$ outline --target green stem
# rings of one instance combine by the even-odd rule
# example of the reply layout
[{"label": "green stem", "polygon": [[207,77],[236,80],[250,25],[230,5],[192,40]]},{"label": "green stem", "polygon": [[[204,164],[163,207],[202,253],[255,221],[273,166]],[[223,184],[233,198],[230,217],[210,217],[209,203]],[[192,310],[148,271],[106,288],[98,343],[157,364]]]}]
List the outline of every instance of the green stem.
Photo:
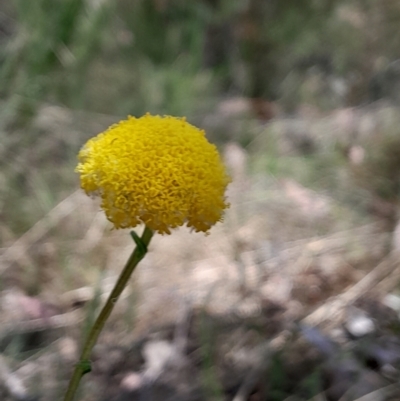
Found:
[{"label": "green stem", "polygon": [[147,247],[153,235],[153,231],[146,226],[142,235],[140,238],[134,233],[131,234],[136,243],[136,247],[126,264],[105,304],[90,331],[83,348],[79,361],[76,365],[65,396],[64,401],[72,401],[76,392],[81,379],[83,375],[91,371],[90,356],[93,348],[96,343],[99,336],[118,299],[125,287],[131,275],[135,268],[145,255],[147,251]]}]

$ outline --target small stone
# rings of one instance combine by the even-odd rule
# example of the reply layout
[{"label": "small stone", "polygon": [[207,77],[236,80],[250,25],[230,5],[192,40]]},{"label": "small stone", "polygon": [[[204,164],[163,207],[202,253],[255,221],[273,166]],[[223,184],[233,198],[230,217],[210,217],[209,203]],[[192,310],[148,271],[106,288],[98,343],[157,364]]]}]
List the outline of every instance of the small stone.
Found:
[{"label": "small stone", "polygon": [[122,378],[121,383],[121,387],[122,389],[130,392],[139,390],[141,387],[143,383],[143,378],[141,374],[136,372],[127,372],[125,376]]},{"label": "small stone", "polygon": [[[388,294],[384,297],[383,302],[383,304],[388,307],[394,310],[400,317],[400,298],[398,295],[392,294]],[[400,230],[399,229],[399,234],[400,234]],[[400,239],[400,235],[399,236]]]},{"label": "small stone", "polygon": [[348,317],[346,322],[345,327],[351,336],[358,338],[362,337],[375,331],[375,325],[372,319],[368,317],[366,313],[361,310],[357,309],[353,309],[350,313]]},{"label": "small stone", "polygon": [[145,364],[146,368],[145,373],[146,378],[151,378],[155,379],[163,370],[165,366],[168,361],[172,357],[174,350],[173,346],[170,342],[162,340],[157,340],[153,341],[150,341],[145,344],[143,350],[143,356],[145,360]]}]

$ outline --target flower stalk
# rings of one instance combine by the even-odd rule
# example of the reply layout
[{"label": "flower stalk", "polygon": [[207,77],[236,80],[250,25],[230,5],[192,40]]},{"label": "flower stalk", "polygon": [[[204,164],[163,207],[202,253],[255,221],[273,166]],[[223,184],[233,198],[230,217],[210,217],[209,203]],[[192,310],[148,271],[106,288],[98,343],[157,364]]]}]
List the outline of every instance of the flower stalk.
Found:
[{"label": "flower stalk", "polygon": [[78,154],[79,163],[75,171],[80,174],[81,188],[89,195],[98,195],[101,199],[101,207],[115,229],[132,228],[142,223],[146,226],[140,239],[134,231],[130,232],[136,245],[115,286],[90,331],[75,369],[65,396],[64,401],[72,401],[83,375],[91,371],[90,355],[97,340],[120,295],[125,287],[134,269],[147,252],[147,247],[154,233],[170,234],[173,229],[185,225],[197,232],[209,233],[210,228],[222,220],[224,210],[229,207],[225,197],[225,190],[231,180],[221,160],[217,148],[206,140],[205,132],[188,123],[185,119],[168,116],[163,117],[147,114],[139,118],[129,117],[110,127],[105,131],[88,140]]},{"label": "flower stalk", "polygon": [[116,283],[105,304],[91,329],[83,346],[82,352],[79,361],[76,365],[65,396],[63,401],[72,401],[75,395],[82,377],[91,370],[90,356],[93,348],[96,343],[99,336],[119,297],[126,286],[128,281],[139,262],[143,259],[147,252],[147,248],[153,235],[153,231],[146,226],[141,237],[138,237],[136,233],[132,232],[132,236],[136,244],[136,247],[128,260]]}]

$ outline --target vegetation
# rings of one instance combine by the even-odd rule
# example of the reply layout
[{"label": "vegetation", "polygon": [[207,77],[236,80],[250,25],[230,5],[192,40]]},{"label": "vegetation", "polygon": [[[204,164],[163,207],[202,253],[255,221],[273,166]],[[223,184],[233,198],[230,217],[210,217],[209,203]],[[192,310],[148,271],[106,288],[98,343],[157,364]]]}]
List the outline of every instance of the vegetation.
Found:
[{"label": "vegetation", "polygon": [[[81,194],[75,172],[77,152],[85,141],[128,115],[140,116],[147,112],[183,116],[206,130],[207,136],[221,148],[234,179],[228,194],[231,206],[223,223],[207,238],[183,230],[155,239],[148,257],[121,301],[93,355],[94,374],[85,381],[80,397],[85,400],[132,400],[147,394],[151,399],[214,400],[355,400],[374,392],[389,401],[399,371],[398,266],[399,229],[398,225],[400,140],[398,111],[400,87],[400,3],[395,0],[199,0],[120,0],[17,0],[0,3],[0,318],[0,399],[61,399],[82,341],[81,321],[92,322],[133,245],[128,233],[111,229],[95,203]],[[351,324],[364,319],[365,334],[355,334]]]}]

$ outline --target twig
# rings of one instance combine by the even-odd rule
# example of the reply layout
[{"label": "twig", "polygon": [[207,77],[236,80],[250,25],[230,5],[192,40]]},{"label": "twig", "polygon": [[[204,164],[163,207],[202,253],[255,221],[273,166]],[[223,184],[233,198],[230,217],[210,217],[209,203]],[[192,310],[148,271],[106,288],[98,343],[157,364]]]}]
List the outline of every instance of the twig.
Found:
[{"label": "twig", "polygon": [[49,317],[29,320],[25,321],[15,322],[6,324],[2,324],[0,334],[0,340],[4,338],[9,335],[23,334],[38,331],[61,328],[64,327],[74,325],[82,321],[84,317],[80,310],[75,310],[70,312]]}]

